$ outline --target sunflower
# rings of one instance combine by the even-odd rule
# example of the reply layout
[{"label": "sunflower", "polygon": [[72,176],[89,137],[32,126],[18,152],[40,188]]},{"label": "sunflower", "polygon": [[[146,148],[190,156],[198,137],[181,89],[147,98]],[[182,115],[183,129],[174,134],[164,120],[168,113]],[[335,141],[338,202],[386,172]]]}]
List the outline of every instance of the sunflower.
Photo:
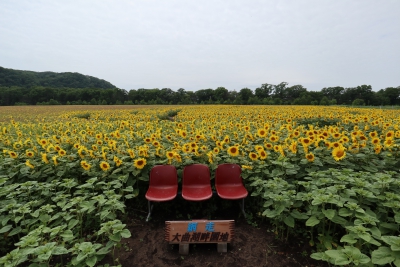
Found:
[{"label": "sunflower", "polygon": [[13,144],[13,148],[17,150],[21,149],[22,147],[23,146],[21,141],[20,141],[18,142],[17,142]]},{"label": "sunflower", "polygon": [[81,161],[81,163],[80,164],[83,169],[87,171],[90,170],[91,166],[90,164],[85,161]]},{"label": "sunflower", "polygon": [[227,135],[225,136],[223,141],[225,142],[223,143],[229,143],[230,141],[230,137]]},{"label": "sunflower", "polygon": [[345,148],[343,146],[339,146],[339,147],[333,149],[332,154],[333,158],[337,161],[342,160],[346,155]]},{"label": "sunflower", "polygon": [[215,154],[218,154],[220,151],[221,150],[217,147],[216,146],[213,150],[214,155]]},{"label": "sunflower", "polygon": [[12,151],[8,151],[8,153],[10,156],[10,157],[14,159],[18,157],[18,154],[16,152]]},{"label": "sunflower", "polygon": [[315,158],[314,154],[311,152],[307,154],[306,153],[306,158],[309,162],[313,162]]},{"label": "sunflower", "polygon": [[279,145],[274,145],[273,148],[275,152],[279,152],[279,148],[280,150]]},{"label": "sunflower", "polygon": [[31,157],[31,158],[35,155],[34,152],[33,152],[29,150],[26,151],[26,156]]},{"label": "sunflower", "polygon": [[296,129],[293,133],[293,136],[296,138],[300,136],[300,132],[297,130]]},{"label": "sunflower", "polygon": [[44,146],[48,144],[48,141],[46,139],[42,139],[38,142],[43,146]]},{"label": "sunflower", "polygon": [[374,150],[375,154],[379,154],[381,152],[382,146],[380,145],[378,145],[374,147]]},{"label": "sunflower", "polygon": [[257,132],[258,136],[262,138],[266,137],[267,135],[267,131],[264,129],[258,129]]},{"label": "sunflower", "polygon": [[57,156],[53,156],[52,158],[54,165],[58,165],[57,157],[58,158]]},{"label": "sunflower", "polygon": [[233,146],[229,147],[227,151],[230,156],[238,156],[239,154],[239,150],[237,146]]},{"label": "sunflower", "polygon": [[153,146],[158,147],[160,146],[160,143],[157,141],[153,141],[152,145],[153,143]]},{"label": "sunflower", "polygon": [[60,149],[58,152],[59,155],[61,156],[65,156],[66,155],[66,151],[64,149]]},{"label": "sunflower", "polygon": [[254,147],[256,151],[258,151],[263,150],[263,146],[259,145],[255,145],[255,147]]},{"label": "sunflower", "polygon": [[207,153],[208,158],[208,162],[211,164],[213,164],[214,160],[213,162],[213,154],[211,151]]},{"label": "sunflower", "polygon": [[47,154],[45,153],[41,153],[41,157],[43,162],[47,164],[49,163],[48,159],[47,158]]},{"label": "sunflower", "polygon": [[394,137],[395,134],[393,130],[389,131],[386,133],[386,139],[390,139]]},{"label": "sunflower", "polygon": [[359,151],[359,146],[357,144],[353,144],[353,145],[349,147],[349,152],[353,153],[354,154],[358,153]]},{"label": "sunflower", "polygon": [[180,136],[184,138],[188,137],[187,136],[187,135],[186,131],[181,130],[183,131],[180,132]]},{"label": "sunflower", "polygon": [[134,161],[134,166],[138,169],[143,169],[147,162],[146,159],[142,158],[140,158]]},{"label": "sunflower", "polygon": [[257,160],[258,159],[258,155],[256,153],[252,152],[249,153],[249,158],[252,160]]},{"label": "sunflower", "polygon": [[133,150],[132,149],[128,149],[127,151],[132,159],[133,158],[135,157],[135,154]]},{"label": "sunflower", "polygon": [[380,143],[380,139],[377,137],[376,137],[371,140],[371,141],[374,146],[381,144]]},{"label": "sunflower", "polygon": [[275,142],[279,141],[279,137],[275,135],[271,135],[269,139],[271,142]]},{"label": "sunflower", "polygon": [[264,145],[268,150],[272,150],[273,149],[273,145],[270,143],[265,143]]},{"label": "sunflower", "polygon": [[289,146],[289,150],[294,154],[298,153],[297,152],[297,143],[296,141],[292,141],[292,142]]},{"label": "sunflower", "polygon": [[374,132],[370,132],[369,135],[371,138],[375,138],[379,135],[378,134],[375,130]]},{"label": "sunflower", "polygon": [[34,169],[35,166],[30,163],[30,160],[27,160],[25,164],[27,164],[25,165],[32,169]]},{"label": "sunflower", "polygon": [[394,142],[392,138],[387,138],[384,143],[384,146],[387,148],[392,147],[394,144]]},{"label": "sunflower", "polygon": [[123,161],[116,156],[114,155],[113,161],[114,161],[117,167],[120,167],[118,166],[122,165]]},{"label": "sunflower", "polygon": [[261,160],[263,160],[267,158],[268,156],[266,152],[262,149],[263,150],[258,150],[258,153]]},{"label": "sunflower", "polygon": [[245,165],[241,165],[241,168],[244,169],[252,170],[253,167],[251,166]]},{"label": "sunflower", "polygon": [[300,140],[303,146],[307,146],[311,145],[312,141],[308,138],[301,138]]},{"label": "sunflower", "polygon": [[168,151],[167,150],[166,155],[168,159],[173,159],[175,155],[174,151]]},{"label": "sunflower", "polygon": [[104,171],[106,171],[110,169],[110,167],[109,163],[105,161],[101,161],[100,164],[100,168]]},{"label": "sunflower", "polygon": [[181,155],[177,153],[175,153],[174,157],[176,161],[181,163],[182,161]]},{"label": "sunflower", "polygon": [[331,148],[336,149],[334,148],[342,147],[342,144],[339,142],[332,142],[331,144]]}]

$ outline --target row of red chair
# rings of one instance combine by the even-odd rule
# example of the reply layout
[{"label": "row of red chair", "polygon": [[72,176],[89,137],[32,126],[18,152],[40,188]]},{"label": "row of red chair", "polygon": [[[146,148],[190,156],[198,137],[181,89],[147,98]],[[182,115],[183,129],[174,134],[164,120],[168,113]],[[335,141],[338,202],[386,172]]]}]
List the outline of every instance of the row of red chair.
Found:
[{"label": "row of red chair", "polygon": [[[145,196],[148,201],[149,212],[146,221],[149,221],[153,206],[150,202],[161,202],[173,200],[178,195],[178,179],[176,167],[172,165],[156,165],[151,169],[150,174],[149,187]],[[211,198],[213,193],[211,188],[210,171],[207,165],[201,164],[193,164],[184,167],[182,179],[182,196],[185,200],[192,201],[203,201]],[[227,164],[218,164],[215,175],[215,188],[219,197],[230,200],[242,200],[241,205],[241,209],[245,217],[244,206],[244,198],[249,194],[244,186],[241,175],[241,167],[236,164]]]}]

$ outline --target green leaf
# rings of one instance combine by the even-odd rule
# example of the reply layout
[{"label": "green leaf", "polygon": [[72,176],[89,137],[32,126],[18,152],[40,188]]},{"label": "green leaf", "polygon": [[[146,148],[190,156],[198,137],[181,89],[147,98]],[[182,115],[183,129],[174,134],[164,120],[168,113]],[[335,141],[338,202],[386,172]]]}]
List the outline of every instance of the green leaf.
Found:
[{"label": "green leaf", "polygon": [[383,241],[391,246],[391,250],[396,251],[400,251],[400,237],[396,236],[383,236],[381,237],[382,241]]},{"label": "green leaf", "polygon": [[69,250],[64,247],[60,246],[56,246],[58,247],[54,247],[52,254],[55,255],[57,255],[68,254]]},{"label": "green leaf", "polygon": [[68,229],[71,229],[75,227],[79,222],[79,221],[75,219],[71,219],[68,224]]},{"label": "green leaf", "polygon": [[335,215],[332,219],[332,222],[337,223],[335,224],[345,225],[349,222],[345,219],[339,216]]},{"label": "green leaf", "polygon": [[340,208],[338,214],[343,217],[351,216],[353,213],[353,212],[346,208]]},{"label": "green leaf", "polygon": [[9,231],[12,227],[12,225],[7,225],[5,226],[0,229],[0,233],[4,233]]},{"label": "green leaf", "polygon": [[381,223],[380,226],[384,228],[396,231],[398,230],[399,226],[398,224],[390,223]]},{"label": "green leaf", "polygon": [[125,229],[121,231],[120,234],[122,238],[127,238],[131,237],[131,234],[129,230],[127,229]]},{"label": "green leaf", "polygon": [[325,253],[323,252],[316,252],[318,253],[313,253],[309,256],[312,258],[316,260],[325,260],[323,259],[327,258]]},{"label": "green leaf", "polygon": [[12,236],[17,234],[21,232],[22,230],[22,229],[19,225],[18,227],[13,229],[8,235],[8,236]]},{"label": "green leaf", "polygon": [[357,242],[358,241],[354,238],[354,234],[346,234],[348,235],[344,235],[340,240],[340,242],[345,242],[351,244],[353,244]]},{"label": "green leaf", "polygon": [[110,249],[106,247],[104,247],[102,248],[95,253],[98,255],[105,255],[109,253],[110,251]]},{"label": "green leaf", "polygon": [[294,218],[291,216],[289,215],[284,218],[284,223],[288,226],[292,228],[294,228],[295,222]]},{"label": "green leaf", "polygon": [[115,233],[117,234],[111,235],[109,236],[110,240],[117,242],[120,242],[121,241],[121,237],[120,233]]},{"label": "green leaf", "polygon": [[346,265],[350,263],[351,262],[346,255],[342,250],[329,250],[324,252],[330,257],[333,258],[334,264],[337,265]]},{"label": "green leaf", "polygon": [[322,210],[323,214],[330,220],[332,220],[332,219],[335,215],[336,214],[336,210],[330,209],[327,210],[323,209]]},{"label": "green leaf", "polygon": [[87,257],[87,254],[85,254],[81,252],[81,253],[78,254],[76,260],[79,262],[83,260]]},{"label": "green leaf", "polygon": [[381,238],[381,231],[375,226],[374,226],[370,228],[370,230],[372,234],[373,237],[379,239]]},{"label": "green leaf", "polygon": [[318,224],[319,224],[320,220],[315,217],[316,216],[311,216],[306,222],[306,226],[308,226],[312,227]]},{"label": "green leaf", "polygon": [[70,241],[74,239],[73,232],[71,230],[67,230],[65,231],[59,236],[63,237],[64,241]]},{"label": "green leaf", "polygon": [[298,210],[294,210],[289,214],[296,219],[298,219],[305,220],[309,218],[310,217],[306,214],[304,213],[300,213]]},{"label": "green leaf", "polygon": [[388,264],[395,260],[395,257],[392,256],[392,252],[390,248],[382,246],[375,250],[373,251],[371,255],[373,265],[374,264],[383,265]]},{"label": "green leaf", "polygon": [[51,219],[51,216],[47,214],[41,214],[39,218],[41,222],[46,223]]},{"label": "green leaf", "polygon": [[91,267],[95,266],[95,265],[97,261],[97,257],[95,256],[96,255],[92,256],[86,259],[85,263],[89,266]]}]

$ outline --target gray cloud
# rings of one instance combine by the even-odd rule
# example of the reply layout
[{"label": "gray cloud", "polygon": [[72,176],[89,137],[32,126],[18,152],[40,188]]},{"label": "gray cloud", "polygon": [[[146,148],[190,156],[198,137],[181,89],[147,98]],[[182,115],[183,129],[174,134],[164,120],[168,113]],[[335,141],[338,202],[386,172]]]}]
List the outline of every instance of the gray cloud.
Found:
[{"label": "gray cloud", "polygon": [[27,1],[1,0],[0,5],[0,66],[8,68],[59,72],[72,71],[103,78],[123,89],[169,87],[175,90],[181,87],[190,90],[223,86],[230,90],[239,90],[244,87],[255,88],[263,83],[278,83],[286,80],[290,85],[301,84],[311,90],[319,90],[324,87],[337,85],[348,87],[364,84],[371,84],[374,90],[400,85],[400,19],[397,13],[400,8],[400,1],[375,1],[371,0],[341,1],[320,1],[316,0],[296,1],[216,0],[192,1],[180,0],[158,1],[154,0],[84,1],[61,1],[57,0]]}]

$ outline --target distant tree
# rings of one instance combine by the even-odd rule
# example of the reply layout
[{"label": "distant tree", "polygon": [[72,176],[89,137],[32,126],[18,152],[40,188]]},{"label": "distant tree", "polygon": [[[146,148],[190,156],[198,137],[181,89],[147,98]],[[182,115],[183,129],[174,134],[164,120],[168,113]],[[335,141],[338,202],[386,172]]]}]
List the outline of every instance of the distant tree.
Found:
[{"label": "distant tree", "polygon": [[360,99],[358,98],[356,99],[352,102],[353,107],[354,106],[361,106],[365,105],[365,103],[364,99]]},{"label": "distant tree", "polygon": [[239,98],[240,98],[242,103],[244,104],[248,104],[249,99],[252,97],[253,97],[253,91],[251,89],[247,88],[244,88],[239,91]]}]

